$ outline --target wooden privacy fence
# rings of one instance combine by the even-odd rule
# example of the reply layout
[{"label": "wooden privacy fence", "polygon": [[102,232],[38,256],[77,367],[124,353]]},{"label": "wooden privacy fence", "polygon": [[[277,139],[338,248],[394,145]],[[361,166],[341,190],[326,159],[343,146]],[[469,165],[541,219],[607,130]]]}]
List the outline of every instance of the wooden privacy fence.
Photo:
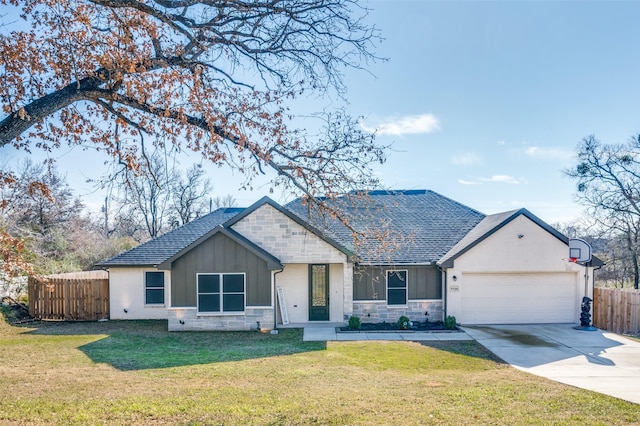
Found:
[{"label": "wooden privacy fence", "polygon": [[89,271],[75,273],[52,275],[39,279],[35,277],[28,277],[28,288],[29,312],[32,317],[43,319],[75,321],[89,321],[109,318],[109,290],[108,273],[104,271]]},{"label": "wooden privacy fence", "polygon": [[598,328],[622,334],[640,334],[640,290],[628,289],[596,288],[594,290],[594,300],[593,304],[594,308],[593,323]]}]

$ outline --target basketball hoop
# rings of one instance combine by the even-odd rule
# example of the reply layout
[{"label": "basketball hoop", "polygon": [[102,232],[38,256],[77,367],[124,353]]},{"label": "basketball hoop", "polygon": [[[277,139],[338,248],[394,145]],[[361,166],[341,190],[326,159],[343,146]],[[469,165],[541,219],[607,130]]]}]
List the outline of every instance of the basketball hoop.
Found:
[{"label": "basketball hoop", "polygon": [[568,259],[569,261],[573,263],[577,263],[578,262],[578,258],[574,257],[572,257]]}]

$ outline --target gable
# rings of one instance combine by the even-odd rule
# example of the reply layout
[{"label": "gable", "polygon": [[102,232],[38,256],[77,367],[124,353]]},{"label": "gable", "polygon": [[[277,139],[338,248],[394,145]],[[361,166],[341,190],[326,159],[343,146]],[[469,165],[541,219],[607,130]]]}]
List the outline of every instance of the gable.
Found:
[{"label": "gable", "polygon": [[317,235],[308,228],[302,225],[268,203],[265,203],[230,225],[232,229],[263,249],[275,256],[283,263],[342,263],[346,261],[347,255]]},{"label": "gable", "polygon": [[171,265],[171,290],[172,306],[196,306],[197,291],[196,286],[196,274],[201,273],[244,273],[246,277],[246,300],[247,306],[267,306],[271,304],[271,273],[266,260],[225,233],[219,231],[173,261]]},{"label": "gable", "polygon": [[453,267],[454,260],[478,244],[498,231],[505,226],[521,216],[528,219],[548,234],[564,244],[568,246],[568,238],[533,214],[524,208],[522,209],[500,213],[487,216],[472,229],[449,250],[437,263],[440,266],[445,269]]},{"label": "gable", "polygon": [[219,225],[163,262],[157,267],[160,269],[171,269],[174,262],[179,259],[185,256],[194,250],[199,251],[203,250],[201,246],[205,244],[214,237],[221,234],[227,237],[227,239],[232,240],[237,245],[242,247],[249,252],[265,261],[269,270],[281,269],[282,265],[278,259],[254,244],[243,236],[230,229],[225,228],[221,225]]},{"label": "gable", "polygon": [[[557,271],[570,267],[566,259],[568,255],[568,245],[562,241],[525,215],[521,214],[492,232],[455,258],[455,268],[480,272],[484,271],[488,272],[545,271]],[[453,267],[453,261],[446,267]]]}]

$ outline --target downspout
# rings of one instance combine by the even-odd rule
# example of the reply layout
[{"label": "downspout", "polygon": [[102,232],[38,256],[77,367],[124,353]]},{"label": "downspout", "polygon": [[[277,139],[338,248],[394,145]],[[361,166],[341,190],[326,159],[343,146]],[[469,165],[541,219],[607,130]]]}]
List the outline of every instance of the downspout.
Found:
[{"label": "downspout", "polygon": [[447,315],[447,304],[448,300],[446,288],[447,288],[447,274],[446,270],[442,269],[442,267],[438,266],[439,271],[440,269],[442,280],[442,288],[441,288],[443,300],[443,316],[442,320],[444,321],[446,319]]},{"label": "downspout", "polygon": [[274,312],[273,317],[274,315],[274,330],[278,329],[277,328],[277,307],[278,303],[277,292],[277,286],[276,281],[277,283],[276,275],[283,272],[284,270],[284,265],[283,268],[273,273],[273,297]]}]

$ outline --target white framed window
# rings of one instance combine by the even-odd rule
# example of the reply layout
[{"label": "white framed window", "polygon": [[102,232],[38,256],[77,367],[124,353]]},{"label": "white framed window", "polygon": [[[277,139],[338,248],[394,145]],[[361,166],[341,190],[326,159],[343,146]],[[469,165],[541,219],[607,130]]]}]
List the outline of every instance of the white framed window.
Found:
[{"label": "white framed window", "polygon": [[197,304],[199,313],[223,313],[244,312],[245,308],[245,273],[201,273],[197,275]]},{"label": "white framed window", "polygon": [[164,272],[152,271],[147,271],[145,274],[145,305],[164,305],[165,301],[164,282]]},{"label": "white framed window", "polygon": [[387,305],[407,305],[407,284],[408,270],[386,270],[387,292]]}]

